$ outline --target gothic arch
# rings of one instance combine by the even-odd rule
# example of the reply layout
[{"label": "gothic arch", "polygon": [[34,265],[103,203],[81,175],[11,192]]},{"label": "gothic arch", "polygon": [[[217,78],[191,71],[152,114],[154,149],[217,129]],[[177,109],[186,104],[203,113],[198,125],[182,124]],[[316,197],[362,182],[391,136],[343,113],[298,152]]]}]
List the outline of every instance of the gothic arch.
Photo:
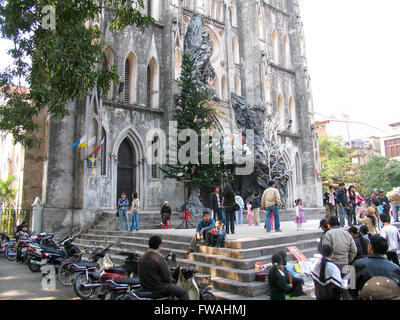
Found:
[{"label": "gothic arch", "polygon": [[303,184],[302,171],[301,159],[299,154],[300,153],[296,152],[295,157],[295,161],[296,179],[296,185],[301,185]]},{"label": "gothic arch", "polygon": [[177,47],[175,48],[174,59],[174,78],[177,80],[179,80],[181,74],[182,58],[181,49]]},{"label": "gothic arch", "polygon": [[146,208],[147,204],[146,187],[146,182],[148,178],[148,171],[147,162],[145,159],[146,152],[145,145],[133,126],[131,126],[124,129],[117,137],[113,145],[111,166],[112,168],[112,174],[111,179],[112,183],[111,200],[112,206],[116,206],[117,200],[117,190],[118,168],[118,159],[117,159],[120,147],[122,143],[125,139],[128,139],[134,151],[136,160],[135,167],[135,180],[136,190],[142,203]]},{"label": "gothic arch", "polygon": [[153,57],[152,57],[149,62],[147,66],[147,76],[146,78],[147,82],[147,86],[146,91],[147,93],[146,98],[147,96],[146,106],[153,109],[158,109],[159,107],[159,89],[160,84],[159,79],[159,66],[155,58]]},{"label": "gothic arch", "polygon": [[240,78],[238,74],[236,74],[234,78],[234,82],[235,94],[239,95],[240,97],[241,95],[241,83]]},{"label": "gothic arch", "polygon": [[279,45],[278,40],[279,42],[277,30],[275,28],[272,32],[272,42],[273,56],[273,60],[275,64],[279,64]]},{"label": "gothic arch", "polygon": [[286,67],[290,67],[291,65],[291,55],[290,44],[289,39],[287,35],[285,35],[284,38],[284,47],[285,61],[285,65]]},{"label": "gothic arch", "polygon": [[[111,70],[111,69],[114,64],[114,53],[112,49],[108,44],[103,50],[103,64],[102,66],[103,70]],[[110,88],[106,96],[104,97],[108,100],[112,100],[113,94],[113,83],[111,79]]]},{"label": "gothic arch", "polygon": [[130,51],[127,56],[125,60],[125,83],[124,94],[125,102],[131,104],[135,104],[137,101],[137,58],[134,52]]},{"label": "gothic arch", "polygon": [[234,63],[236,64],[240,64],[239,44],[237,39],[235,35],[232,39],[232,48],[234,59]]}]

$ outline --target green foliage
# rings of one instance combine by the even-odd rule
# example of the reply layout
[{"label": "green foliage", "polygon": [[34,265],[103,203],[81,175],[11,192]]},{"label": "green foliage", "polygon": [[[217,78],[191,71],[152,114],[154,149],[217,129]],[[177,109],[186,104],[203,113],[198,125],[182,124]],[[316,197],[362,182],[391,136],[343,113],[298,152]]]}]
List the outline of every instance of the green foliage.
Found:
[{"label": "green foliage", "polygon": [[362,181],[362,185],[364,190],[369,193],[373,188],[384,189],[388,192],[392,190],[395,187],[400,187],[400,161],[386,157],[381,157],[375,156],[366,164],[361,166],[360,171],[360,176]]},{"label": "green foliage", "polygon": [[[208,98],[207,93],[203,91],[197,75],[195,62],[190,55],[184,53],[182,63],[182,70],[180,80],[180,86],[181,92],[176,99],[176,106],[173,119],[178,123],[178,134],[185,129],[191,129],[195,131],[199,137],[198,148],[199,158],[201,158],[201,146],[200,139],[202,131],[212,128],[214,124],[211,118],[211,113],[212,107],[208,102]],[[175,165],[168,164],[162,171],[166,174],[166,178],[173,178],[179,180],[190,180],[194,183],[203,186],[211,186],[220,185],[224,182],[232,181],[233,177],[231,169],[223,162],[223,153],[221,149],[221,164],[211,164],[213,153],[212,145],[210,139],[210,147],[208,156],[210,164],[191,163],[187,164],[178,163]],[[178,142],[177,150],[169,150],[169,155],[176,151],[182,150],[180,148],[188,142],[189,138],[187,140]],[[217,142],[221,144],[221,140]]]},{"label": "green foliage", "polygon": [[[45,106],[52,119],[56,120],[61,119],[68,114],[66,103],[75,99],[84,97],[94,88],[101,89],[106,93],[109,89],[111,81],[119,82],[119,77],[114,66],[111,70],[100,70],[96,65],[102,63],[104,42],[101,38],[101,32],[95,28],[85,26],[85,21],[94,18],[96,14],[101,13],[102,8],[96,0],[0,0],[0,30],[2,37],[14,41],[14,48],[7,53],[15,60],[13,64],[0,73],[0,81],[1,93],[5,99],[5,103],[0,110],[0,129],[13,133],[15,142],[20,142],[29,148],[40,146],[40,141],[36,136],[38,126],[33,119]],[[144,0],[107,0],[105,4],[104,10],[112,10],[114,14],[110,27],[111,31],[120,31],[130,24],[142,30],[154,23],[154,19],[140,14],[139,7],[144,8]],[[56,11],[56,30],[42,28],[41,24],[44,17],[41,10],[47,5],[52,5]],[[16,85],[20,85],[24,81],[28,84],[29,92],[14,90]]]},{"label": "green foliage", "polygon": [[338,184],[343,181],[346,184],[351,184],[359,185],[360,181],[358,173],[358,166],[352,163],[351,154],[353,150],[347,147],[342,145],[343,139],[339,136],[334,137],[327,135],[322,135],[318,137],[319,143],[321,163],[326,171],[322,176],[323,180],[330,184]]},{"label": "green foliage", "polygon": [[12,185],[13,183],[16,179],[16,177],[10,174],[6,180],[0,180],[0,197],[1,201],[5,203],[7,206],[11,206],[14,199],[16,195],[16,190]]}]

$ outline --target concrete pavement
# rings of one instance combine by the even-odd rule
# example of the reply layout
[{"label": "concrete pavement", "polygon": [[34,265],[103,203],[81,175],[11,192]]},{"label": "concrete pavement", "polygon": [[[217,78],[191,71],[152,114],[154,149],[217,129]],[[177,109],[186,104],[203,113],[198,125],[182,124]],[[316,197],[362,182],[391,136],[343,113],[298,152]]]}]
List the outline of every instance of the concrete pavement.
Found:
[{"label": "concrete pavement", "polygon": [[41,285],[42,279],[41,272],[37,273],[32,273],[26,264],[18,264],[14,261],[8,261],[2,254],[0,257],[0,300],[81,300],[75,293],[72,287],[63,287],[58,281],[55,290],[43,289]]}]

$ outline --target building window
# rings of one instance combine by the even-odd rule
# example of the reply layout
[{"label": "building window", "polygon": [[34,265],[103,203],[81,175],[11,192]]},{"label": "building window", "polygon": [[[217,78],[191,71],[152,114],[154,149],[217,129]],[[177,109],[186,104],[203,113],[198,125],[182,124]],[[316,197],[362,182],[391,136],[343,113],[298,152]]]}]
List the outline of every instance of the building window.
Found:
[{"label": "building window", "polygon": [[285,128],[284,127],[285,117],[283,97],[280,93],[278,96],[278,108],[279,126],[279,130],[284,131]]},{"label": "building window", "polygon": [[159,84],[158,73],[158,66],[154,58],[152,58],[149,63],[147,67],[147,98],[146,105],[147,107],[157,109],[158,107],[158,88]]},{"label": "building window", "polygon": [[293,97],[290,97],[289,102],[289,113],[290,119],[292,122],[291,127],[291,131],[294,132],[296,131],[296,117],[294,101]]},{"label": "building window", "polygon": [[398,139],[392,139],[384,141],[385,151],[385,156],[390,157],[400,157],[400,138],[396,138]]},{"label": "building window", "polygon": [[286,67],[290,67],[291,63],[291,56],[289,40],[287,35],[285,35],[284,38],[284,45],[285,59],[285,63]]},{"label": "building window", "polygon": [[241,84],[239,75],[235,75],[234,81],[235,87],[235,94],[240,96],[241,94]]},{"label": "building window", "polygon": [[274,29],[272,33],[272,39],[273,55],[273,59],[275,64],[279,64],[279,51],[278,38],[278,34],[276,30]]},{"label": "building window", "polygon": [[102,138],[103,144],[101,148],[101,175],[106,175],[107,149],[107,141],[106,132],[104,128],[102,128]]},{"label": "building window", "polygon": [[[103,58],[102,69],[105,70],[111,70],[112,67],[114,63],[114,56],[113,52],[111,48],[107,46],[104,50],[103,53]],[[111,80],[110,85],[110,87],[108,92],[107,95],[103,95],[105,99],[110,100],[112,99],[113,93],[113,83]]]},{"label": "building window", "polygon": [[239,47],[237,39],[234,36],[232,39],[232,47],[234,58],[234,63],[236,64],[240,64],[240,62]]},{"label": "building window", "polygon": [[302,173],[300,157],[298,153],[297,152],[295,158],[296,176],[296,183],[297,185],[301,185],[302,183]]},{"label": "building window", "polygon": [[152,143],[152,155],[153,155],[151,171],[152,177],[154,179],[160,179],[160,167],[159,169],[160,164],[158,163],[153,163],[155,159],[156,162],[160,161],[159,160],[159,154],[157,146],[158,146],[158,136],[154,136]]}]

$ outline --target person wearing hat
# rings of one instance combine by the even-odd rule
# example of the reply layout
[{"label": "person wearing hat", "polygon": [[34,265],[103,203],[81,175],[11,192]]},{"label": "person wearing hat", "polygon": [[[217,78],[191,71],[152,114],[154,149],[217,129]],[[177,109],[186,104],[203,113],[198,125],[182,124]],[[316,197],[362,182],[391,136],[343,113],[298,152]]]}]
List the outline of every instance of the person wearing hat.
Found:
[{"label": "person wearing hat", "polygon": [[343,290],[341,273],[338,267],[334,264],[332,260],[334,256],[334,251],[333,247],[329,244],[322,245],[322,254],[323,258],[315,264],[314,268],[311,272],[311,276],[313,280],[315,287],[316,300],[339,300],[342,298]]},{"label": "person wearing hat", "polygon": [[[379,220],[377,219],[375,210],[373,207],[369,207],[364,211],[360,211],[357,215],[356,221],[365,225],[368,227],[369,233],[372,236],[379,233],[379,227],[378,229]],[[365,217],[361,217],[362,212],[364,215],[365,213]]]},{"label": "person wearing hat", "polygon": [[400,300],[400,287],[396,283],[396,282],[389,278],[380,276],[376,276],[368,280],[361,291],[359,298],[362,300]]},{"label": "person wearing hat", "polygon": [[367,281],[373,277],[378,276],[382,276],[390,278],[398,284],[400,283],[400,267],[388,260],[386,256],[388,245],[387,241],[379,235],[375,235],[371,238],[368,250],[369,256],[356,260],[353,265],[356,273],[356,289],[350,291],[354,297],[358,295]]}]

